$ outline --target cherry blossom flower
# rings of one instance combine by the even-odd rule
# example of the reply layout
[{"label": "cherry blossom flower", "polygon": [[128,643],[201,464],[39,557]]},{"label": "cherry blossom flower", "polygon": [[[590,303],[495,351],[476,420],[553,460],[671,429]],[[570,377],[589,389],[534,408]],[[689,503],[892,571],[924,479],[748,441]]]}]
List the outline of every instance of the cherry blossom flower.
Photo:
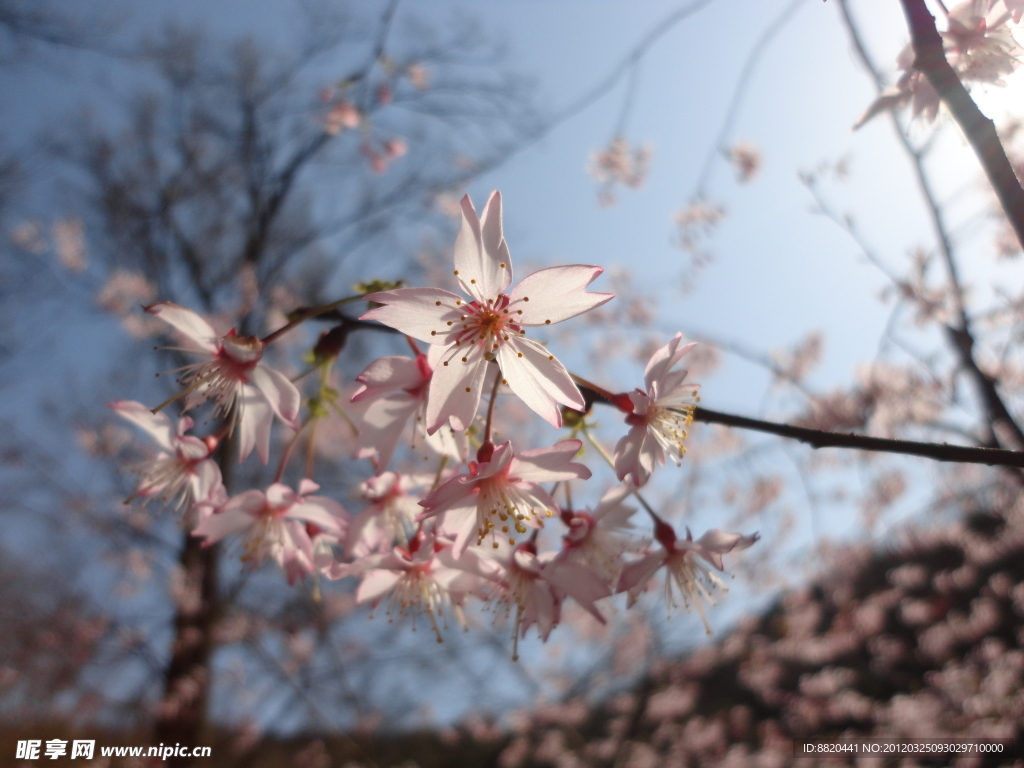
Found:
[{"label": "cherry blossom flower", "polygon": [[209,456],[218,442],[212,438],[202,439],[184,434],[193,426],[192,418],[181,418],[175,431],[169,417],[163,413],[154,414],[143,404],[131,401],[117,401],[109,406],[115,413],[131,422],[148,434],[160,449],[160,453],[140,467],[142,478],[129,500],[141,498],[147,501],[156,498],[180,512],[199,500],[206,498],[213,488],[221,484],[221,470]]},{"label": "cherry blossom flower", "polygon": [[543,519],[554,515],[558,505],[538,483],[590,478],[592,472],[583,465],[571,461],[582,445],[579,439],[565,439],[549,447],[514,453],[510,441],[493,448],[490,457],[482,450],[478,462],[469,462],[469,473],[461,474],[445,482],[419,504],[427,510],[418,517],[422,520],[444,513],[443,530],[455,536],[454,557],[461,558],[471,536],[475,531],[477,546],[490,534],[495,550],[499,547],[497,539],[498,531],[508,537],[510,545],[516,543],[510,529],[522,535],[528,526],[538,528],[543,526]]},{"label": "cherry blossom flower", "polygon": [[933,121],[939,109],[941,99],[924,74],[914,69],[913,64],[915,56],[912,46],[906,45],[897,58],[897,66],[903,71],[896,84],[882,91],[877,98],[853,126],[855,131],[877,115],[888,110],[901,108],[909,104],[913,118],[923,117],[926,122]]},{"label": "cherry blossom flower", "polygon": [[993,4],[990,0],[969,0],[951,8],[947,18],[947,30],[942,35],[947,55],[951,65],[962,79],[1004,85],[1003,77],[1012,73],[1022,64],[1017,57],[1022,50],[1007,25],[1011,14],[998,3]]},{"label": "cherry blossom flower", "polygon": [[412,526],[416,517],[422,510],[416,497],[409,494],[411,490],[428,486],[433,478],[428,475],[402,475],[391,472],[386,472],[371,478],[361,485],[360,492],[364,499],[370,502],[364,510],[354,516],[348,528],[345,549],[348,557],[362,557],[376,551],[386,551],[392,548],[396,542],[404,546],[408,545],[406,529]]},{"label": "cherry blossom flower", "polygon": [[747,142],[739,142],[727,150],[726,155],[729,160],[736,169],[739,183],[747,183],[753,181],[759,172],[763,161],[761,153],[757,147]]},{"label": "cherry blossom flower", "polygon": [[360,124],[362,117],[358,109],[347,101],[341,101],[334,105],[328,113],[326,117],[324,131],[330,135],[335,135],[346,129],[352,129],[357,128]]},{"label": "cherry blossom flower", "polygon": [[[1017,69],[1021,63],[1018,57],[1022,50],[1006,24],[1012,17],[1018,22],[1023,7],[1020,0],[1011,0],[1005,3],[994,3],[989,0],[969,0],[952,8],[947,15],[947,30],[941,33],[948,61],[962,81],[1004,85],[1003,78]],[[855,130],[883,111],[900,108],[909,104],[914,118],[921,116],[930,123],[937,115],[941,99],[924,74],[914,68],[915,55],[911,45],[906,45],[897,58],[897,65],[902,72],[895,86],[885,89],[853,126]]]},{"label": "cherry blossom flower", "polygon": [[601,623],[607,623],[595,605],[595,601],[612,594],[610,589],[596,574],[580,564],[557,559],[558,552],[547,552],[538,556],[535,543],[532,539],[516,546],[506,558],[497,558],[469,552],[456,561],[459,567],[466,567],[494,583],[495,590],[492,600],[497,610],[507,616],[515,612],[513,631],[513,660],[518,660],[518,641],[534,623],[542,640],[546,641],[560,618],[561,603],[566,596],[570,596]]},{"label": "cherry blossom flower", "polygon": [[631,427],[629,433],[619,440],[615,448],[615,470],[620,481],[628,476],[636,487],[640,487],[648,481],[656,465],[664,465],[667,455],[679,464],[686,452],[685,441],[697,402],[699,385],[685,382],[687,370],[675,371],[671,370],[696,343],[691,343],[679,348],[683,334],[678,333],[670,342],[656,351],[649,361],[645,371],[646,391],[639,389],[616,396],[615,404],[628,414],[626,421]]},{"label": "cherry blossom flower", "polygon": [[462,226],[455,244],[455,274],[469,301],[451,292],[435,288],[402,288],[367,295],[367,300],[385,305],[363,314],[363,320],[377,320],[421,341],[443,346],[443,355],[431,378],[427,408],[427,431],[432,433],[448,420],[457,432],[466,429],[474,420],[488,376],[489,362],[496,360],[505,384],[532,409],[551,424],[561,426],[560,405],[582,410],[585,402],[562,364],[539,343],[525,337],[525,328],[555,324],[606,303],[614,295],[588,292],[584,289],[604,271],[598,266],[573,265],[543,269],[525,278],[510,293],[506,293],[512,281],[512,264],[502,232],[501,194],[494,191],[480,219],[467,195],[462,200]]},{"label": "cherry blossom flower", "polygon": [[146,306],[145,311],[167,322],[184,336],[190,347],[184,351],[202,354],[210,359],[183,367],[179,382],[184,388],[184,410],[188,410],[208,400],[215,402],[215,413],[229,419],[231,429],[239,428],[240,462],[256,447],[263,463],[268,462],[271,424],[275,414],[293,429],[299,412],[301,397],[294,385],[282,374],[262,364],[263,344],[257,336],[239,337],[233,331],[224,336],[218,336],[209,324],[196,313],[169,302],[162,302]]},{"label": "cherry blossom flower", "polygon": [[356,413],[359,423],[358,445],[353,458],[374,458],[378,471],[385,469],[389,464],[399,441],[411,418],[415,417],[412,435],[413,449],[418,436],[422,435],[426,444],[438,454],[462,461],[468,451],[464,437],[458,440],[448,427],[443,427],[431,434],[425,430],[425,419],[429,386],[434,367],[439,363],[443,352],[441,348],[432,346],[426,355],[420,354],[415,359],[401,356],[391,356],[380,358],[371,363],[356,379],[360,386],[351,397],[353,403],[366,403]]},{"label": "cherry blossom flower", "polygon": [[624,553],[638,549],[643,549],[644,545],[631,540],[624,535],[632,526],[629,519],[637,510],[623,503],[625,499],[633,490],[632,485],[628,482],[613,487],[601,499],[598,505],[590,512],[562,510],[561,517],[570,530],[563,536],[563,547],[560,557],[565,561],[578,563],[586,567],[607,583],[613,585],[617,580],[623,564],[622,559]]},{"label": "cherry blossom flower", "polygon": [[612,189],[619,184],[632,189],[641,188],[648,174],[651,151],[650,146],[645,144],[632,150],[624,138],[617,136],[610,143],[607,148],[592,153],[587,172],[602,185],[598,194],[600,202],[604,205],[611,205],[616,201]]},{"label": "cherry blossom flower", "polygon": [[210,545],[234,533],[245,532],[243,561],[257,567],[267,559],[272,559],[292,574],[296,561],[301,561],[300,570],[312,559],[312,543],[304,524],[312,523],[322,531],[339,536],[343,535],[349,515],[338,503],[328,498],[313,495],[320,487],[312,481],[304,478],[299,484],[298,493],[282,483],[274,483],[265,492],[253,489],[232,497],[217,510],[203,518],[193,532],[197,536],[204,538],[204,545]]},{"label": "cherry blossom flower", "polygon": [[625,566],[620,575],[617,592],[628,592],[630,607],[634,604],[649,581],[662,566],[666,567],[665,597],[669,608],[676,607],[673,585],[678,589],[685,607],[695,606],[708,634],[713,634],[700,602],[715,603],[710,593],[716,588],[727,589],[721,580],[709,568],[708,563],[720,572],[724,570],[722,555],[750,547],[760,538],[758,533],[747,536],[714,529],[708,531],[695,542],[687,528],[687,539],[679,540],[671,526],[659,520],[655,526],[655,537],[662,547]]},{"label": "cherry blossom flower", "polygon": [[356,593],[356,600],[360,605],[370,603],[375,607],[388,595],[387,616],[406,616],[411,612],[414,618],[421,614],[426,614],[438,642],[442,642],[441,624],[448,613],[454,614],[463,628],[467,625],[460,606],[468,594],[479,591],[480,580],[476,575],[454,567],[450,547],[430,534],[420,531],[409,541],[408,548],[396,547],[390,552],[365,555],[350,564],[335,563],[325,569],[323,574],[332,579],[359,576],[363,577]]}]

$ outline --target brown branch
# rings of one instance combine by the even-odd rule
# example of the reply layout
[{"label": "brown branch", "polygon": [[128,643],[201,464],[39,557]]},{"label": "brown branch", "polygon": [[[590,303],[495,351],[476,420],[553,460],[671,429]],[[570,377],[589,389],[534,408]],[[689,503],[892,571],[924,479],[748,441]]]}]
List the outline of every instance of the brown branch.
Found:
[{"label": "brown branch", "polygon": [[[1011,434],[1018,447],[1024,449],[1024,431],[1010,413],[998,391],[995,379],[982,370],[974,356],[975,341],[969,316],[965,308],[964,293],[945,220],[924,166],[924,153],[912,144],[906,131],[894,112],[890,112],[891,122],[901,145],[911,161],[922,197],[927,207],[941,256],[947,271],[951,292],[954,299],[958,324],[946,328],[948,338],[963,367],[974,381],[987,413],[989,442],[993,448],[1000,442],[994,426],[1000,422]],[[882,77],[867,51],[850,11],[846,0],[839,0],[839,7],[856,53],[862,64],[872,77],[879,93],[885,88]],[[955,80],[957,78],[942,53],[940,37],[940,58]],[[932,31],[935,31],[934,19],[929,16]],[[995,136],[996,147],[1002,152],[1001,146]],[[964,89],[957,79],[958,88]]]},{"label": "brown branch", "polygon": [[1024,246],[1024,191],[1006,155],[995,128],[995,124],[980,111],[946,59],[942,39],[936,27],[934,18],[922,0],[900,0],[910,30],[915,58],[914,67],[925,75],[942,99],[974,150],[1023,248]]},{"label": "brown branch", "polygon": [[[716,411],[700,406],[694,412],[692,421],[717,424],[768,433],[806,443],[815,448],[835,447],[885,453],[919,456],[941,461],[1024,468],[1024,452],[993,448],[984,448],[873,437],[851,433],[838,433],[751,418]],[[598,403],[615,406],[613,394],[592,385],[582,384],[580,379],[573,377],[584,398],[588,412],[592,405]]]},{"label": "brown branch", "polygon": [[804,442],[815,448],[833,447],[926,457],[939,461],[980,464],[1024,468],[1024,452],[990,448],[983,448],[872,437],[851,433],[837,433],[744,417],[699,407],[694,413],[694,421],[718,424],[763,432]]}]

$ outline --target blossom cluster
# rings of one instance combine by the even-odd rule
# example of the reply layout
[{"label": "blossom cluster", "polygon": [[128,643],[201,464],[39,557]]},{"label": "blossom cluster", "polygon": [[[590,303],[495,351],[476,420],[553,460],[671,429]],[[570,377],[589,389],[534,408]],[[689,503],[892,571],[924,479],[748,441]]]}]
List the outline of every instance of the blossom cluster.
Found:
[{"label": "blossom cluster", "polygon": [[[946,29],[941,34],[947,60],[964,84],[1006,85],[1004,79],[1021,65],[1020,55],[1024,50],[1014,37],[1011,27],[1020,24],[1024,4],[1021,0],[967,0],[950,9],[945,15]],[[935,119],[942,100],[923,72],[915,67],[915,52],[909,43],[897,57],[897,65],[901,73],[895,85],[885,89],[858,120],[853,128],[858,128],[880,113],[909,106],[913,117],[920,117],[929,122]]]},{"label": "blossom cluster", "polygon": [[[177,370],[181,391],[155,410],[134,402],[114,402],[114,411],[150,435],[159,452],[144,465],[133,499],[157,500],[182,512],[191,532],[207,545],[231,538],[241,541],[242,560],[251,567],[275,561],[292,583],[307,576],[358,580],[356,600],[396,615],[424,616],[439,640],[450,618],[466,626],[465,605],[477,599],[513,621],[515,643],[533,625],[544,640],[559,622],[563,604],[570,598],[603,624],[602,601],[625,592],[630,606],[663,568],[669,605],[676,593],[700,611],[721,583],[722,555],[751,546],[758,537],[714,530],[681,538],[639,494],[659,466],[684,459],[688,429],[700,398],[680,363],[695,344],[684,344],[680,333],[655,352],[646,366],[642,387],[615,395],[574,375],[533,334],[535,329],[569,320],[611,301],[614,295],[586,290],[603,269],[579,264],[542,269],[513,285],[512,262],[502,228],[502,198],[495,190],[479,216],[467,195],[461,202],[461,227],[454,245],[454,275],[462,294],[439,288],[390,287],[354,297],[370,304],[359,325],[383,324],[404,336],[413,354],[380,356],[356,376],[347,404],[329,387],[304,401],[295,383],[264,360],[266,349],[292,326],[317,313],[308,312],[265,338],[218,332],[196,312],[164,301],[146,306],[146,312],[169,325],[183,341],[177,352],[199,357]],[[367,461],[369,475],[359,488],[361,510],[353,512],[319,492],[311,461],[295,487],[281,481],[299,438],[328,413],[325,402],[343,414],[357,434],[352,459]],[[254,450],[268,464],[275,421],[289,434],[273,484],[236,492],[225,487],[221,469],[226,446],[235,445],[242,461]],[[546,422],[569,433],[549,446],[524,447],[504,438],[508,396],[514,396]],[[591,479],[595,472],[581,461],[584,436],[607,462],[618,482],[591,496],[601,499],[591,507],[575,508],[573,487]],[[613,451],[606,451],[592,433],[586,414],[595,401],[621,411],[625,422]],[[174,422],[163,410],[177,402],[184,413],[209,402],[217,429],[199,438],[188,415]],[[329,371],[348,330],[323,333],[310,358]],[[404,441],[434,457],[430,473],[406,471],[396,458]],[[638,533],[632,497],[645,508],[653,525],[650,536]],[[558,526],[562,539],[552,545],[539,535],[549,525]]]}]

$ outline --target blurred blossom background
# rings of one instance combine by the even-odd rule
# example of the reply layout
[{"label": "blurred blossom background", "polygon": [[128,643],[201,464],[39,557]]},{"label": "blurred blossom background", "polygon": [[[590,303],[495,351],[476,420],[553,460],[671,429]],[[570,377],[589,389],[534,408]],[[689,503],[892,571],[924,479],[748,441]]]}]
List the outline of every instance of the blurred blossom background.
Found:
[{"label": "blurred blossom background", "polygon": [[[699,614],[667,609],[659,585],[628,610],[622,595],[601,604],[607,627],[570,604],[547,644],[530,632],[512,661],[510,621],[473,609],[466,633],[451,621],[438,645],[430,626],[357,606],[352,583],[308,578],[290,586],[277,567],[244,568],[237,545],[218,560],[189,537],[169,509],[126,503],[150,446],[106,405],[121,399],[156,404],[174,394],[163,324],[140,307],[170,300],[205,314],[219,332],[270,333],[296,309],[329,302],[377,279],[454,288],[450,261],[464,193],[481,209],[492,188],[502,191],[505,233],[518,278],[557,263],[604,266],[594,290],[616,292],[615,300],[545,335],[569,369],[615,393],[640,387],[647,359],[678,332],[700,343],[686,360],[705,407],[756,418],[875,436],[1024,450],[1024,373],[1019,352],[1024,315],[1019,245],[959,128],[942,109],[933,120],[883,109],[854,129],[884,88],[896,84],[909,35],[898,0],[651,0],[640,5],[608,0],[128,2],[0,1],[0,622],[0,765],[15,765],[18,739],[90,738],[101,744],[212,743],[217,766],[524,766],[789,765],[794,741],[839,736],[1001,738],[1024,759],[1024,511],[1018,470],[808,446],[722,426],[694,423],[682,467],[663,467],[644,493],[676,530],[760,532],[758,545],[726,556],[726,587],[705,610],[715,634],[707,636]],[[335,415],[304,445],[324,491],[354,513],[364,504],[350,425]],[[1012,35],[1003,45],[1007,72],[972,84],[971,95],[996,124],[1015,168],[1021,164],[1021,87]],[[344,403],[358,374],[374,357],[408,352],[400,338],[370,331],[350,334],[329,382]],[[309,322],[266,355],[290,377],[303,373],[323,323]],[[559,435],[511,398],[501,406],[518,442],[549,446]],[[578,506],[593,505],[615,479],[592,451],[584,456],[596,475]],[[238,487],[265,487],[274,471],[251,459],[231,470]],[[595,407],[596,432],[609,447],[626,432],[619,412]],[[192,673],[181,674],[185,647],[202,649]],[[428,471],[406,450],[403,471]],[[146,764],[97,756],[95,766]]]}]

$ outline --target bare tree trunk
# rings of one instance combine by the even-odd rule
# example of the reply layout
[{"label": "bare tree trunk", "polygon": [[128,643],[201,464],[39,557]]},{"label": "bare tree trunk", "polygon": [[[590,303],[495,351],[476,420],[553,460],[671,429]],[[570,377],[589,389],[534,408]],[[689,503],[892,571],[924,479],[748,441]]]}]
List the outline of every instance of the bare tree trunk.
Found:
[{"label": "bare tree trunk", "polygon": [[[203,546],[200,540],[186,530],[178,562],[180,583],[171,586],[175,606],[174,635],[169,662],[164,675],[163,694],[158,708],[153,734],[154,744],[187,747],[189,752],[196,746],[203,746],[210,685],[212,677],[210,665],[215,646],[213,634],[219,611],[218,576],[219,545]],[[221,442],[218,458],[225,486],[230,488],[233,463],[230,458],[238,448],[230,435]],[[181,768],[195,764],[191,757],[175,756],[167,758],[166,765],[170,768]]]},{"label": "bare tree trunk", "polygon": [[[174,638],[169,662],[164,675],[164,692],[158,709],[153,738],[155,744],[190,747],[200,746],[205,723],[211,677],[210,664],[214,645],[213,632],[217,608],[217,570],[219,547],[202,547],[200,540],[185,532],[179,563],[183,583],[175,601]],[[172,767],[192,765],[192,758],[170,757],[166,764]]]}]

